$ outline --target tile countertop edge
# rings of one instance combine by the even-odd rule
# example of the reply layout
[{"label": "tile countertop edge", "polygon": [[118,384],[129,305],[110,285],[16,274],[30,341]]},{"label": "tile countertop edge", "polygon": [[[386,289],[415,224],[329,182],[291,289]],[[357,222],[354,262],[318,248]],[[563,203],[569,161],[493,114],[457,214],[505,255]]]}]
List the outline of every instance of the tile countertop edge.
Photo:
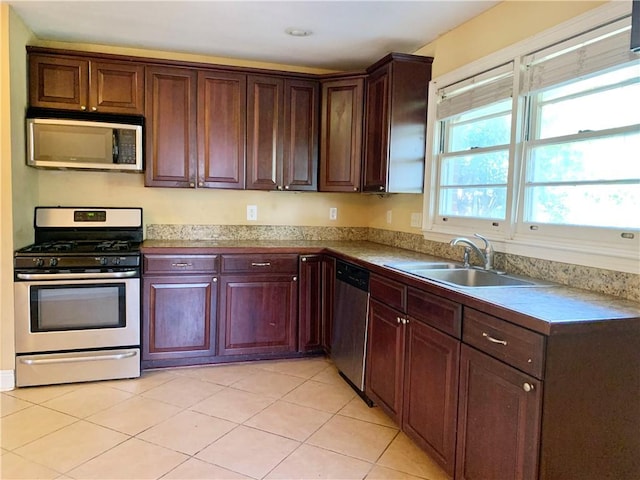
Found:
[{"label": "tile countertop edge", "polygon": [[360,265],[375,273],[383,274],[405,284],[459,303],[468,308],[473,308],[545,335],[556,335],[596,330],[603,324],[612,327],[611,322],[619,322],[618,327],[625,329],[640,329],[640,304],[616,297],[560,285],[545,287],[512,287],[467,289],[451,287],[437,282],[419,278],[388,268],[385,264],[401,261],[452,261],[413,251],[367,241],[241,240],[146,240],[141,247],[142,253],[172,254],[188,248],[190,254],[213,254],[238,253],[242,250],[249,249],[256,253],[270,253],[329,254],[337,258]]}]

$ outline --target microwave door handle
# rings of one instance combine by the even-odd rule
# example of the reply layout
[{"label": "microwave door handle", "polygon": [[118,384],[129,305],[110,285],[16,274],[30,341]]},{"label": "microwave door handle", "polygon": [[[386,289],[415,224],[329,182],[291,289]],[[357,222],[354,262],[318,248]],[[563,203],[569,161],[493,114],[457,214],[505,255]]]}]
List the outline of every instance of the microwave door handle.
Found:
[{"label": "microwave door handle", "polygon": [[119,153],[119,144],[118,133],[117,129],[114,129],[112,135],[112,160],[113,164],[118,163]]}]

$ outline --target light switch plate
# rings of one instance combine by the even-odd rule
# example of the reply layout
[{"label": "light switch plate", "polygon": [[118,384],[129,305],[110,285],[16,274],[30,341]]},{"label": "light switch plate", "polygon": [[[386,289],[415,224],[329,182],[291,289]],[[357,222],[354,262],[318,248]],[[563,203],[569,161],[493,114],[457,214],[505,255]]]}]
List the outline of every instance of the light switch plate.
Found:
[{"label": "light switch plate", "polygon": [[329,210],[329,219],[332,220],[337,220],[337,208],[335,207],[331,207]]},{"label": "light switch plate", "polygon": [[389,224],[393,223],[392,222],[392,210],[388,210],[386,213],[386,222]]}]

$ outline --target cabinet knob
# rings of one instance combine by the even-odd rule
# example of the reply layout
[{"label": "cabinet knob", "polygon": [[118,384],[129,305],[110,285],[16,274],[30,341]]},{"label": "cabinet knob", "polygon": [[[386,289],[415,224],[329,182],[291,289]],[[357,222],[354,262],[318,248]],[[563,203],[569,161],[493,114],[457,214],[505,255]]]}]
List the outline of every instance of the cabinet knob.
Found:
[{"label": "cabinet knob", "polygon": [[97,107],[93,106],[95,107],[91,107],[91,110],[95,112],[96,110],[97,112]]},{"label": "cabinet knob", "polygon": [[358,187],[353,187],[353,191],[358,191]]},{"label": "cabinet knob", "polygon": [[534,390],[534,385],[527,382],[523,383],[523,390],[526,392],[530,392]]},{"label": "cabinet knob", "polygon": [[289,190],[289,185],[287,185],[283,188],[285,188],[285,190]]},{"label": "cabinet knob", "polygon": [[385,189],[385,187],[383,186],[379,186],[379,190],[382,191],[386,190]]},{"label": "cabinet knob", "polygon": [[190,182],[189,185],[190,188],[195,188],[195,184],[194,182]]},{"label": "cabinet knob", "polygon": [[218,282],[218,278],[217,277],[213,277],[212,280],[213,283],[217,283]]},{"label": "cabinet knob", "polygon": [[402,321],[400,317],[397,317],[397,322],[398,324],[402,323]]},{"label": "cabinet knob", "polygon": [[296,282],[298,280],[297,276],[294,276],[292,279],[292,281]]},{"label": "cabinet knob", "polygon": [[301,260],[303,262],[307,262],[307,257],[302,257]]},{"label": "cabinet knob", "polygon": [[86,106],[85,105],[81,105],[83,106],[80,106],[80,109],[84,111],[86,110]]},{"label": "cabinet knob", "polygon": [[282,191],[283,189],[284,188],[280,185],[278,185],[277,188],[278,191]]},{"label": "cabinet knob", "polygon": [[199,183],[198,181],[198,186],[201,187],[203,187],[204,186],[204,182],[200,181]]}]

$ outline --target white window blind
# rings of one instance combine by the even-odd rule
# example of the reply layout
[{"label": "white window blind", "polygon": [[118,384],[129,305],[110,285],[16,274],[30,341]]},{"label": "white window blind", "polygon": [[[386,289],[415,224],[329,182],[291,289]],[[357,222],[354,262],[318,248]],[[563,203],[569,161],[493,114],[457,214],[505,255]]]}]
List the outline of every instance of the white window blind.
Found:
[{"label": "white window blind", "polygon": [[441,120],[484,106],[488,105],[512,96],[513,86],[513,62],[509,63],[454,84],[441,88],[438,92],[437,120]]},{"label": "white window blind", "polygon": [[626,18],[596,29],[525,56],[522,64],[526,66],[525,78],[522,84],[523,91],[533,92],[566,82],[580,79],[615,66],[631,62],[638,62],[638,56],[633,54],[629,49],[630,41],[630,20]]}]

